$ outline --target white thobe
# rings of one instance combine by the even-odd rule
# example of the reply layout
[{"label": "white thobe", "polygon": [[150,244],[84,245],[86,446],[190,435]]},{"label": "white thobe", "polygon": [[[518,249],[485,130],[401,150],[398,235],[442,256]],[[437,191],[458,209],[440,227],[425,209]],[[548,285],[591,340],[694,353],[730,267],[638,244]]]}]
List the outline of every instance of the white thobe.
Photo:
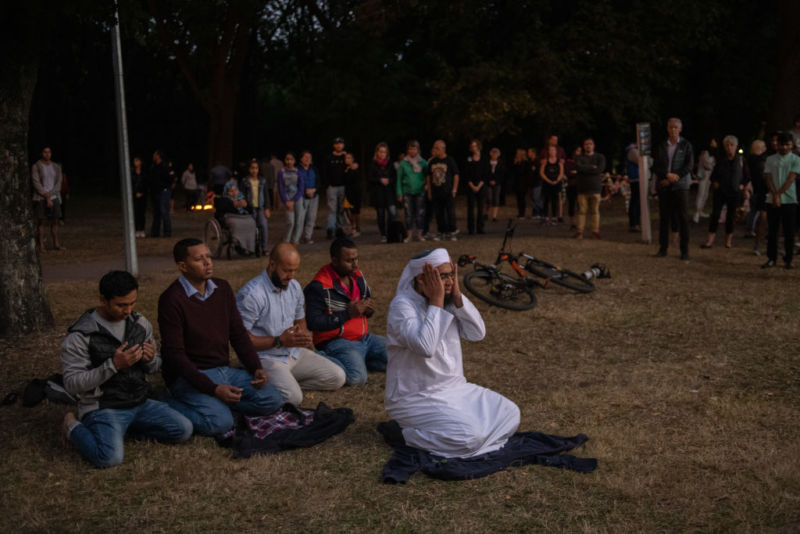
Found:
[{"label": "white thobe", "polygon": [[518,428],[520,417],[519,409],[514,403],[496,392],[467,382],[464,376],[460,338],[477,342],[485,336],[485,327],[479,312],[466,296],[462,296],[464,306],[457,308],[451,304],[444,309],[429,305],[424,297],[412,291],[405,291],[397,295],[391,302],[387,320],[387,348],[386,395],[385,406],[389,414],[400,425],[406,444],[445,457],[473,457],[499,449]]}]

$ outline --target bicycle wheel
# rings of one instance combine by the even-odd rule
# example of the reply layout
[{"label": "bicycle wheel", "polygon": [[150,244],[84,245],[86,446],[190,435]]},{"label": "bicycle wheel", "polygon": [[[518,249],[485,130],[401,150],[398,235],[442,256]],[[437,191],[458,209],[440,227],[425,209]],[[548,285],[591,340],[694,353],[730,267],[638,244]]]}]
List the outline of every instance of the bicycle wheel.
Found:
[{"label": "bicycle wheel", "polygon": [[515,278],[499,273],[487,271],[474,271],[464,276],[464,285],[470,292],[483,301],[506,309],[519,311],[531,309],[536,305],[536,299],[532,285],[522,279]]},{"label": "bicycle wheel", "polygon": [[589,293],[595,290],[594,284],[579,274],[544,261],[535,258],[529,260],[525,268],[530,272],[540,277],[547,279],[553,283],[573,290],[582,293]]},{"label": "bicycle wheel", "polygon": [[208,248],[212,257],[215,258],[219,258],[222,251],[223,231],[218,221],[213,217],[206,222],[204,233],[204,242]]}]

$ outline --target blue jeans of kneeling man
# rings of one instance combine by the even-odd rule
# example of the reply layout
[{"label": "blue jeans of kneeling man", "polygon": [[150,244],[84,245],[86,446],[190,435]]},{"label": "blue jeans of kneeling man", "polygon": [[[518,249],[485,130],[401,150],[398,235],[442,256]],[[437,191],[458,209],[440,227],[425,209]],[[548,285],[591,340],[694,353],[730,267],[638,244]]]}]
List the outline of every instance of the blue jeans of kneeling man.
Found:
[{"label": "blue jeans of kneeling man", "polygon": [[352,386],[365,384],[367,380],[367,371],[385,371],[387,362],[386,345],[386,339],[380,335],[367,334],[359,340],[352,341],[341,338],[334,339],[325,346],[324,353],[326,357],[338,365],[345,371],[346,379],[346,384]]},{"label": "blue jeans of kneeling man", "polygon": [[80,423],[73,426],[69,434],[69,440],[81,454],[96,467],[103,468],[117,465],[122,462],[124,453],[123,437],[128,429],[137,437],[165,442],[181,442],[190,438],[192,433],[192,424],[190,420],[171,408],[166,403],[148,399],[141,405],[126,409],[113,409],[109,408],[93,410],[84,416]]},{"label": "blue jeans of kneeling man", "polygon": [[233,427],[234,421],[231,411],[232,409],[249,416],[261,416],[270,414],[278,410],[282,404],[281,395],[273,385],[268,383],[260,389],[254,388],[250,383],[253,378],[247,370],[230,368],[226,366],[199,371],[218,385],[229,385],[242,388],[241,401],[228,405],[213,396],[199,392],[182,377],[178,378],[170,387],[172,397],[164,400],[172,407],[190,420],[198,434],[212,436],[225,433]]}]

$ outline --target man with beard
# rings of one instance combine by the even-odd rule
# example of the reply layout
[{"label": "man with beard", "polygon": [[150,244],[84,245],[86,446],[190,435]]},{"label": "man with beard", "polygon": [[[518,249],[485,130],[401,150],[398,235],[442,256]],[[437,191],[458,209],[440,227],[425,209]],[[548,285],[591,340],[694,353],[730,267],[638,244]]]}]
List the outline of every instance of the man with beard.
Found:
[{"label": "man with beard", "polygon": [[433,251],[427,251],[412,259],[404,269],[395,296],[390,305],[387,321],[387,344],[388,360],[385,402],[386,411],[400,426],[406,444],[445,457],[472,457],[500,449],[517,429],[521,418],[518,407],[508,399],[490,390],[467,382],[463,373],[462,356],[460,339],[479,341],[485,336],[485,326],[477,309],[460,291],[456,265],[452,262],[446,249],[440,248]]},{"label": "man with beard", "polygon": [[367,380],[367,371],[386,371],[386,340],[381,336],[368,332],[368,318],[373,315],[375,307],[370,288],[358,267],[358,251],[354,242],[346,238],[337,238],[330,246],[331,263],[322,267],[305,289],[308,328],[313,332],[313,342],[317,349],[324,351],[327,357],[344,370],[347,385],[363,385]]},{"label": "man with beard", "polygon": [[294,244],[283,242],[274,247],[270,254],[267,269],[241,288],[236,297],[237,305],[250,339],[258,352],[263,369],[269,374],[271,382],[280,393],[284,402],[299,406],[303,396],[302,390],[336,390],[345,383],[345,373],[338,365],[313,351],[312,336],[306,326],[303,291],[294,277],[300,264],[300,256]]},{"label": "man with beard", "polygon": [[[224,434],[234,426],[231,409],[250,416],[263,416],[277,411],[282,405],[281,395],[274,385],[270,383],[241,319],[231,287],[225,280],[213,277],[213,265],[208,247],[198,239],[188,238],[180,241],[174,246],[173,255],[181,276],[163,292],[158,301],[158,321],[161,335],[162,373],[172,396],[166,402],[190,420],[199,434],[208,435]],[[229,346],[233,347],[245,369],[230,367]]]}]

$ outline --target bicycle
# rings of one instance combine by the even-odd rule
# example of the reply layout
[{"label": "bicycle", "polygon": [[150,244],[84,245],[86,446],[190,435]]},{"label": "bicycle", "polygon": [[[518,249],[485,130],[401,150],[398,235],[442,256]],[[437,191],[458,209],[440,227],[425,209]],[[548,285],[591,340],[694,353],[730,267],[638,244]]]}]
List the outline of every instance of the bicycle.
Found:
[{"label": "bicycle", "polygon": [[[513,221],[509,220],[502,245],[494,264],[489,266],[478,263],[474,256],[462,255],[458,260],[459,267],[471,262],[476,270],[464,276],[464,284],[471,293],[488,303],[513,310],[524,310],[532,308],[537,302],[532,290],[536,287],[547,287],[550,282],[583,293],[589,293],[595,290],[593,279],[610,278],[610,272],[605,265],[599,263],[593,264],[585,273],[579,274],[525,253],[515,255],[505,248],[513,237],[514,229]],[[499,266],[504,262],[508,262],[516,274],[516,277],[501,272]],[[530,278],[528,272],[545,279],[544,283]],[[519,264],[524,260],[524,268]]]}]

